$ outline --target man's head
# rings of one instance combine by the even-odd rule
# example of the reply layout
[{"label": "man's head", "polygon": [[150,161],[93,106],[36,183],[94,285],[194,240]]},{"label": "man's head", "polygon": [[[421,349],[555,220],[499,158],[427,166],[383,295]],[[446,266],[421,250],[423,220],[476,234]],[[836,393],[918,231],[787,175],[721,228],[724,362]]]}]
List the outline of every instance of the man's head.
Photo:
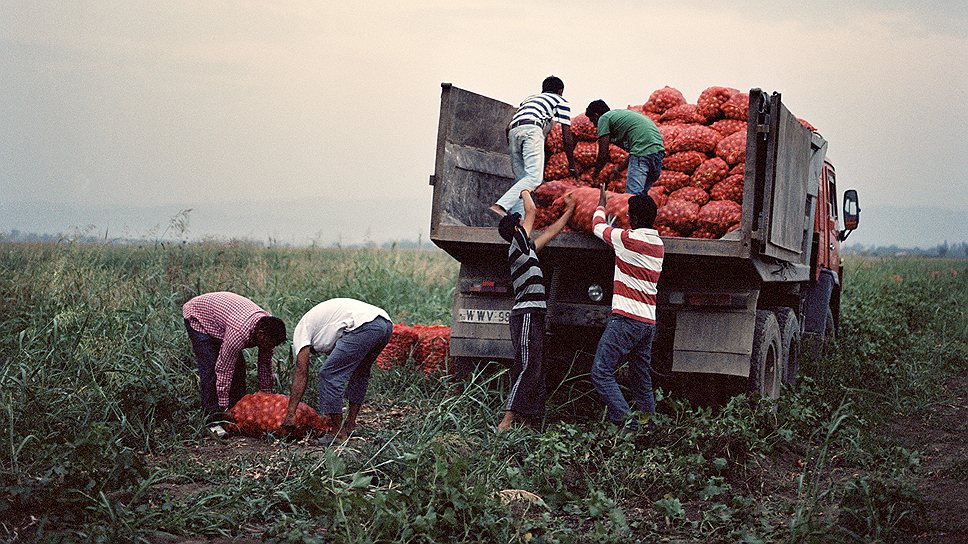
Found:
[{"label": "man's head", "polygon": [[280,318],[272,316],[263,316],[257,323],[254,332],[254,340],[257,346],[261,349],[271,349],[285,342],[287,334],[285,324]]},{"label": "man's head", "polygon": [[516,229],[520,223],[521,217],[519,213],[512,213],[504,216],[500,221],[498,229],[500,235],[506,242],[511,242]]},{"label": "man's head", "polygon": [[560,95],[563,95],[564,85],[561,79],[556,76],[552,75],[544,79],[542,85],[542,92],[548,92]]},{"label": "man's head", "polygon": [[603,100],[599,99],[591,102],[586,109],[585,115],[596,125],[601,116],[611,110]]},{"label": "man's head", "polygon": [[653,228],[657,212],[657,208],[655,203],[651,197],[646,194],[640,194],[629,197],[628,204],[628,210],[630,223],[632,228]]}]

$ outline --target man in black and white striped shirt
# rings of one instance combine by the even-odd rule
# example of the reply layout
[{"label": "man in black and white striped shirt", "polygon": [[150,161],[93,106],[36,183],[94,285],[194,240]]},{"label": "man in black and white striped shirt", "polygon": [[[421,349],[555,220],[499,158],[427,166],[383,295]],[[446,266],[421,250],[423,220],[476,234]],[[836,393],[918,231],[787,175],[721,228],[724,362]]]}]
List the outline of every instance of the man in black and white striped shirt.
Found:
[{"label": "man in black and white striped shirt", "polygon": [[521,195],[523,191],[534,189],[543,182],[545,151],[545,138],[554,122],[561,124],[564,150],[566,154],[571,175],[577,178],[577,171],[573,154],[574,144],[570,129],[571,119],[570,106],[562,96],[564,85],[561,79],[555,76],[550,76],[542,82],[542,93],[530,96],[523,101],[512,118],[507,130],[512,166],[515,182],[511,187],[490,209],[498,215],[503,216],[508,213],[520,213],[522,209]]},{"label": "man in black and white striped shirt", "polygon": [[543,416],[546,397],[546,390],[542,363],[547,301],[543,275],[538,258],[537,252],[561,231],[574,211],[575,201],[571,194],[565,196],[566,209],[562,216],[546,229],[532,242],[530,238],[536,214],[536,208],[529,189],[521,193],[525,215],[523,221],[518,213],[511,213],[502,218],[499,225],[499,234],[510,243],[508,257],[515,300],[510,317],[511,338],[515,351],[515,359],[511,369],[511,390],[506,406],[505,416],[498,426],[498,432],[503,432],[514,422],[523,418],[534,418]]}]

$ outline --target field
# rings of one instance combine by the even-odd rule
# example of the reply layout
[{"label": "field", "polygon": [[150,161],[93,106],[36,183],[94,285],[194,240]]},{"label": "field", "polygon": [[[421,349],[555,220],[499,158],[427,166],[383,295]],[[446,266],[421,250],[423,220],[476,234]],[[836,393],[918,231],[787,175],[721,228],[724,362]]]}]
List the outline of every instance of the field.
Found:
[{"label": "field", "polygon": [[[181,319],[180,304],[201,291],[231,290],[248,296],[292,325],[315,303],[334,296],[356,297],[383,306],[397,322],[447,324],[457,265],[436,251],[263,248],[237,244],[114,246],[64,244],[0,244],[0,429],[6,429],[0,441],[0,538],[7,540],[191,542],[257,541],[314,542],[800,542],[888,541],[963,542],[968,528],[968,448],[966,438],[968,371],[968,260],[849,259],[839,339],[818,359],[804,363],[802,380],[774,404],[738,396],[719,411],[692,407],[672,391],[659,391],[659,429],[646,440],[616,435],[602,425],[603,408],[593,396],[580,394],[581,375],[552,395],[543,429],[519,428],[500,438],[494,433],[507,383],[503,373],[482,373],[463,389],[410,367],[375,372],[356,438],[342,447],[324,448],[307,441],[209,438],[199,416],[194,361]],[[293,362],[286,349],[276,349],[277,389],[287,392]],[[255,390],[255,370],[251,364],[250,390]]]}]

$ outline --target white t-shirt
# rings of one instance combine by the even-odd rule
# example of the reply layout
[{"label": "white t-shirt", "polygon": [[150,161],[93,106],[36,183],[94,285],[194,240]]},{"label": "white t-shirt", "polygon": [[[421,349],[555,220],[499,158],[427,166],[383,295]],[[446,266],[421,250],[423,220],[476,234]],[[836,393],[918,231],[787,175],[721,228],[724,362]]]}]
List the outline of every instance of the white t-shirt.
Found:
[{"label": "white t-shirt", "polygon": [[293,333],[293,351],[296,356],[303,347],[310,346],[316,353],[329,354],[333,349],[337,340],[345,333],[354,329],[379,317],[383,317],[389,320],[389,316],[383,309],[358,300],[346,298],[335,298],[317,304],[302,317],[296,326]]}]

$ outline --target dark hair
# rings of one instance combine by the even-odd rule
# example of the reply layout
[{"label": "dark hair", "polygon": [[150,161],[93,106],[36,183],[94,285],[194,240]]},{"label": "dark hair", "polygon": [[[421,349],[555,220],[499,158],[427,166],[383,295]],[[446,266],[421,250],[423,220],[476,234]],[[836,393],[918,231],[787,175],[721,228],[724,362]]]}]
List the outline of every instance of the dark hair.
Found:
[{"label": "dark hair", "polygon": [[586,109],[586,115],[590,117],[593,115],[602,115],[611,110],[603,100],[599,99],[591,102]]},{"label": "dark hair", "polygon": [[633,228],[651,228],[653,227],[657,212],[656,202],[647,194],[640,194],[629,197],[628,206],[630,223]]},{"label": "dark hair", "polygon": [[262,332],[266,337],[272,341],[273,345],[277,345],[282,344],[287,338],[286,327],[282,319],[274,316],[264,316],[257,321],[256,330]]},{"label": "dark hair", "polygon": [[512,213],[504,216],[500,221],[498,229],[500,235],[506,242],[511,242],[515,231],[521,220],[521,215],[517,213]]},{"label": "dark hair", "polygon": [[563,92],[564,88],[564,84],[562,80],[556,76],[552,75],[544,79],[542,83],[542,92],[551,92],[559,95]]}]

